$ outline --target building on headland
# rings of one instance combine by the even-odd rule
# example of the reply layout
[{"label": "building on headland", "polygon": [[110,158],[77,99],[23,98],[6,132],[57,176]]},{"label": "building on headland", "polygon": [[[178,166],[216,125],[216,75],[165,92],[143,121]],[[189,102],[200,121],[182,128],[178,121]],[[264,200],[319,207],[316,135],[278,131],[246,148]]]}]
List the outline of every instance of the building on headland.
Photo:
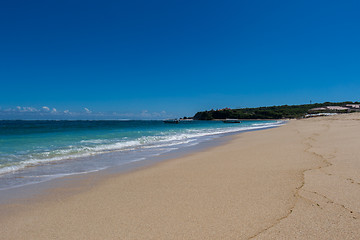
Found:
[{"label": "building on headland", "polygon": [[347,107],[351,109],[356,109],[360,110],[360,104],[346,104],[345,107]]},{"label": "building on headland", "polygon": [[335,106],[324,106],[326,107],[313,108],[308,111],[310,112],[347,112],[351,109],[349,107]]},{"label": "building on headland", "polygon": [[350,109],[351,108],[339,106],[327,106],[326,109],[332,111],[346,111]]},{"label": "building on headland", "polygon": [[307,114],[303,117],[308,118],[313,117],[326,116],[330,116],[337,115],[337,113],[316,113],[314,114]]},{"label": "building on headland", "polygon": [[305,115],[306,118],[311,117],[323,116],[327,116],[336,114],[341,113],[347,113],[351,112],[360,111],[360,104],[347,104],[344,106],[327,106],[309,109],[307,115]]},{"label": "building on headland", "polygon": [[309,112],[322,111],[326,111],[327,110],[326,107],[318,107],[320,108],[315,108],[309,109]]}]

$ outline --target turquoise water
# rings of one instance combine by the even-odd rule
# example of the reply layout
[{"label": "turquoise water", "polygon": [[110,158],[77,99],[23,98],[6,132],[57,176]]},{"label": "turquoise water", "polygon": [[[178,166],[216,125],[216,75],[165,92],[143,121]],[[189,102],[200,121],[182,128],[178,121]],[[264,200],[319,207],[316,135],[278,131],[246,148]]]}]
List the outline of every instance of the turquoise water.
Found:
[{"label": "turquoise water", "polygon": [[245,121],[239,124],[226,124],[220,121],[184,121],[177,124],[167,124],[160,121],[0,121],[0,190],[43,181],[67,175],[85,173],[122,165],[137,161],[145,161],[148,157],[160,155],[170,151],[195,145],[201,142],[210,140],[225,134],[234,133],[241,131],[273,127],[283,123],[279,121]]}]

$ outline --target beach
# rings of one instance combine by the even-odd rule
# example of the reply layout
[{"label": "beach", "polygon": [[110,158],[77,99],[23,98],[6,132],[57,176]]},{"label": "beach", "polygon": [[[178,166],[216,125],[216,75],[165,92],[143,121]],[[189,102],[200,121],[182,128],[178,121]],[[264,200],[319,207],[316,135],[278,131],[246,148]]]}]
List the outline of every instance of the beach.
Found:
[{"label": "beach", "polygon": [[74,181],[69,184],[72,189],[71,194],[64,194],[65,190],[60,187],[48,190],[32,200],[20,199],[10,204],[0,204],[0,239],[360,239],[360,150],[359,145],[360,113],[340,115],[298,120],[290,120],[287,124],[277,128],[240,133],[224,144],[126,173],[99,177],[97,181],[92,181],[91,176],[81,182]]}]

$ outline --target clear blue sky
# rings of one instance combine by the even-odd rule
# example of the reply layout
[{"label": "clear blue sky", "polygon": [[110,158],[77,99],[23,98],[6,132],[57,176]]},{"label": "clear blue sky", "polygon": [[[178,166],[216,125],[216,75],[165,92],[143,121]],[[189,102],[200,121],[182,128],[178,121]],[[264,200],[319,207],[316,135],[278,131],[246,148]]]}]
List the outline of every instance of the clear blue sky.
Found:
[{"label": "clear blue sky", "polygon": [[24,1],[10,0],[0,2],[0,114],[20,118],[28,113],[41,118],[53,115],[63,119],[72,114],[72,118],[96,118],[104,115],[119,118],[153,118],[191,116],[201,110],[229,107],[234,108],[289,104],[301,104],[310,102],[360,100],[360,1],[288,1],[265,0],[203,1],[170,0],[158,1],[88,1],[64,0]]}]

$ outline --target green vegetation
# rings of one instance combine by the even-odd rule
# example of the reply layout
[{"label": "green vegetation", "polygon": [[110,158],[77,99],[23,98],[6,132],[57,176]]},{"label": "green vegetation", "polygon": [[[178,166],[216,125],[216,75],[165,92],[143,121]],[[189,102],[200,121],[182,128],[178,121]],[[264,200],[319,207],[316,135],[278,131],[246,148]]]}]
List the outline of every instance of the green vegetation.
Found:
[{"label": "green vegetation", "polygon": [[310,109],[328,106],[344,106],[347,104],[359,104],[359,102],[341,102],[337,103],[331,102],[324,102],[326,103],[321,103],[298,105],[288,105],[265,107],[251,108],[233,109],[225,108],[227,109],[214,110],[199,112],[195,114],[194,119],[197,120],[203,120],[224,119],[228,118],[241,119],[273,119],[296,118],[300,118],[307,114]]}]

